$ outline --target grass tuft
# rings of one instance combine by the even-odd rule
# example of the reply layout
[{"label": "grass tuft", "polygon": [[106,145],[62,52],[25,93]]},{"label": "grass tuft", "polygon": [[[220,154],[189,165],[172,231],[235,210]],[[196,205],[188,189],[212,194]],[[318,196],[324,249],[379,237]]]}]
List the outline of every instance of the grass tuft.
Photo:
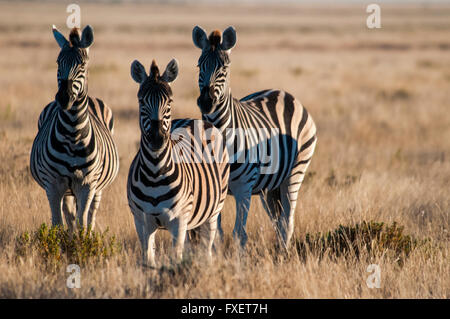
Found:
[{"label": "grass tuft", "polygon": [[46,266],[59,267],[64,262],[75,263],[79,265],[83,265],[92,262],[98,262],[115,255],[121,251],[121,246],[117,241],[114,235],[108,236],[109,229],[103,232],[96,232],[89,229],[85,229],[81,228],[73,232],[61,226],[53,226],[49,227],[44,222],[39,228],[31,233],[27,231],[19,235],[16,240],[16,256],[25,258],[31,255],[34,250],[45,261]]},{"label": "grass tuft", "polygon": [[429,239],[418,239],[413,236],[404,233],[404,227],[395,222],[388,226],[382,222],[370,221],[368,222],[364,221],[359,224],[345,226],[341,225],[337,228],[324,234],[320,233],[313,234],[307,233],[304,239],[296,241],[296,247],[301,257],[306,257],[307,252],[322,258],[325,254],[332,258],[356,256],[359,259],[363,252],[367,252],[369,257],[376,257],[384,255],[403,265],[406,258],[410,255],[413,250],[424,245],[430,241]]}]

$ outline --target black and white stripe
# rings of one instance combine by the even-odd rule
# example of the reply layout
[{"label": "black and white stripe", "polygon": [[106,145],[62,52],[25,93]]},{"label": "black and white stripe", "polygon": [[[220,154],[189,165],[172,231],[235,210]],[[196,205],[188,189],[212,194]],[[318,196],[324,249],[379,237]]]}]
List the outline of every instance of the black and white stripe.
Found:
[{"label": "black and white stripe", "polygon": [[80,226],[93,228],[95,224],[95,217],[101,198],[102,190],[113,182],[118,172],[119,166],[119,160],[117,150],[112,136],[113,128],[113,118],[111,110],[100,99],[88,97],[87,90],[87,75],[88,49],[93,41],[93,32],[90,26],[86,26],[80,38],[79,29],[73,29],[70,34],[69,41],[53,26],[53,33],[61,49],[58,59],[58,91],[53,102],[47,105],[41,113],[38,123],[38,132],[33,144],[30,159],[30,166],[32,175],[39,185],[45,189],[50,205],[53,225],[62,225],[62,210],[64,214],[68,228],[73,229],[76,220]]},{"label": "black and white stripe", "polygon": [[[149,77],[141,63],[134,61],[131,67],[131,74],[134,80],[140,84],[138,95],[139,102],[141,135],[140,148],[130,167],[127,186],[128,202],[134,217],[136,229],[142,246],[144,263],[155,266],[154,244],[157,229],[168,229],[172,235],[177,259],[181,259],[187,230],[200,227],[200,232],[206,240],[209,256],[211,256],[211,249],[216,232],[217,218],[222,209],[227,192],[229,173],[228,152],[224,151],[217,153],[205,151],[210,145],[214,150],[217,144],[222,147],[220,132],[210,124],[199,120],[171,120],[172,91],[169,85],[176,77],[179,71],[175,58],[168,65],[164,73],[160,76],[155,61],[153,61]],[[206,130],[217,139],[212,139],[205,135]]]},{"label": "black and white stripe", "polygon": [[[203,29],[197,26],[193,30],[194,45],[203,50],[198,62],[200,95],[197,102],[202,112],[203,119],[215,125],[222,133],[229,147],[231,164],[229,190],[236,200],[236,220],[233,234],[238,236],[243,246],[247,240],[246,223],[252,194],[259,194],[267,212],[276,224],[278,233],[287,248],[293,233],[295,209],[299,190],[315,149],[316,141],[316,127],[312,118],[300,102],[287,92],[276,90],[266,90],[251,94],[239,100],[233,98],[229,85],[230,51],[236,43],[236,32],[231,26],[223,32],[223,40],[220,31],[215,31],[208,37]],[[271,150],[264,154],[258,150],[261,149]],[[268,160],[271,169],[267,169]]]}]

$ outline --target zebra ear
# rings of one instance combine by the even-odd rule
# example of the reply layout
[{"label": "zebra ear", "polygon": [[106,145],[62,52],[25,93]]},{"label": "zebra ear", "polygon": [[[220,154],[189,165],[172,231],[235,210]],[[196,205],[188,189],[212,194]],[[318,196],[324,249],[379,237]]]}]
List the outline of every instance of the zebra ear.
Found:
[{"label": "zebra ear", "polygon": [[147,76],[144,66],[138,61],[136,60],[135,59],[131,65],[131,75],[134,80],[138,83],[140,84],[144,82],[146,80]]},{"label": "zebra ear", "polygon": [[222,37],[223,39],[221,45],[221,49],[226,51],[231,49],[235,46],[237,38],[236,36],[236,32],[234,28],[235,27],[230,26],[224,31]]},{"label": "zebra ear", "polygon": [[162,80],[169,83],[174,81],[177,77],[178,73],[178,63],[176,59],[174,57],[168,64],[166,68],[166,69],[161,77],[161,81]]},{"label": "zebra ear", "polygon": [[93,30],[91,26],[89,25],[87,25],[83,30],[81,39],[79,47],[85,49],[89,48],[92,44],[94,39]]},{"label": "zebra ear", "polygon": [[208,44],[207,36],[205,31],[200,27],[199,26],[195,26],[192,33],[192,36],[194,44],[199,48],[203,50]]},{"label": "zebra ear", "polygon": [[55,25],[53,25],[52,28],[53,34],[55,38],[56,41],[61,49],[68,45],[69,43],[67,39],[65,38],[63,34],[58,31]]}]

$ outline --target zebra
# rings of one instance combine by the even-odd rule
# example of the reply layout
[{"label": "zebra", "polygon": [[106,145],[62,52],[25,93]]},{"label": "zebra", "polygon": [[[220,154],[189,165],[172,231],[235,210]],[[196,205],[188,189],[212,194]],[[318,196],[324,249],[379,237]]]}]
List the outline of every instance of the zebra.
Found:
[{"label": "zebra", "polygon": [[[176,260],[181,260],[187,230],[198,229],[202,239],[207,246],[208,258],[212,257],[211,251],[217,228],[217,217],[221,213],[227,193],[229,174],[229,164],[228,153],[222,146],[222,135],[213,125],[199,120],[183,119],[171,120],[172,91],[170,85],[178,76],[178,64],[176,59],[172,59],[161,76],[155,60],[152,61],[148,77],[143,65],[136,59],[131,66],[131,76],[140,86],[137,94],[139,103],[139,119],[141,134],[140,147],[130,167],[127,184],[127,196],[130,209],[134,217],[135,226],[142,248],[143,264],[155,268],[155,235],[158,229],[166,229],[172,234],[173,244]],[[203,151],[208,149],[212,147],[211,151]]]},{"label": "zebra", "polygon": [[[247,241],[246,224],[252,194],[259,194],[264,208],[276,227],[277,234],[281,244],[288,249],[293,232],[295,210],[299,190],[314,152],[316,143],[316,127],[312,118],[300,102],[287,92],[273,89],[264,90],[249,95],[239,100],[233,97],[230,88],[230,52],[236,43],[236,31],[231,25],[222,33],[215,29],[208,38],[205,31],[200,26],[195,26],[191,35],[195,46],[202,50],[198,63],[199,73],[198,83],[200,91],[197,103],[202,113],[202,119],[211,123],[223,133],[229,152],[230,168],[229,192],[234,196],[236,203],[236,218],[233,234],[244,248]],[[271,153],[260,152],[261,146],[270,148]],[[218,224],[219,232],[223,234],[219,219]]]},{"label": "zebra", "polygon": [[106,106],[102,100],[88,96],[87,77],[88,51],[93,42],[93,29],[89,25],[84,28],[81,35],[78,28],[73,28],[70,33],[69,40],[53,26],[53,35],[61,50],[57,59],[58,68],[57,72],[58,88],[54,101],[48,104],[40,114],[38,122],[38,131],[33,143],[30,159],[30,169],[33,177],[36,181],[46,192],[51,209],[52,225],[63,225],[62,212],[63,211],[68,228],[73,231],[76,221],[80,227],[94,229],[96,215],[100,202],[103,189],[112,183],[118,173],[119,165],[118,153],[112,136],[114,124],[112,112],[110,108]]}]

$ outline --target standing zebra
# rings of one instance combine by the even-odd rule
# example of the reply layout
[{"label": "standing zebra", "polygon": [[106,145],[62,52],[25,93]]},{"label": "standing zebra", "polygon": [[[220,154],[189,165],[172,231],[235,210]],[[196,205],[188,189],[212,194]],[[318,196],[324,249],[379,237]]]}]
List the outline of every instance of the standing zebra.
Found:
[{"label": "standing zebra", "polygon": [[[236,220],[233,233],[244,247],[247,240],[246,223],[252,194],[259,194],[266,212],[276,224],[277,232],[285,247],[288,247],[294,229],[294,216],[298,193],[306,171],[310,163],[316,144],[316,126],[306,110],[291,94],[278,90],[266,90],[251,94],[239,100],[233,98],[229,85],[230,53],[236,42],[236,32],[232,26],[223,31],[223,41],[219,30],[213,31],[208,38],[203,29],[197,26],[193,30],[193,43],[203,51],[198,61],[200,95],[197,102],[204,120],[214,124],[223,134],[229,149],[230,163],[230,172],[229,189],[236,201]],[[270,150],[270,155],[260,151],[266,145]],[[221,231],[219,218],[219,231]]]},{"label": "standing zebra", "polygon": [[89,26],[84,27],[81,37],[78,28],[72,29],[68,40],[53,25],[53,34],[61,50],[57,59],[58,69],[57,73],[58,89],[55,100],[47,105],[40,115],[38,123],[38,132],[32,147],[30,162],[31,173],[39,185],[45,189],[51,209],[53,225],[62,225],[62,209],[68,226],[72,231],[76,219],[80,226],[94,228],[96,214],[101,198],[102,190],[114,180],[118,172],[119,166],[119,159],[115,144],[112,137],[113,127],[113,118],[111,110],[99,99],[88,96],[87,79],[88,49],[93,42],[93,29]]},{"label": "standing zebra", "polygon": [[[165,72],[160,76],[159,69],[153,59],[149,76],[140,62],[134,61],[131,66],[131,76],[140,86],[138,93],[141,135],[140,148],[131,165],[128,177],[127,192],[129,205],[134,216],[136,229],[142,246],[144,264],[155,267],[154,241],[157,229],[168,229],[172,235],[177,259],[181,259],[187,230],[199,227],[200,233],[206,240],[209,255],[211,258],[211,250],[217,227],[217,219],[222,209],[227,192],[229,173],[228,153],[222,147],[222,134],[210,124],[199,120],[190,120],[184,119],[171,121],[172,90],[169,83],[176,79],[178,72],[177,60],[173,59],[167,66]],[[203,138],[206,132],[212,133],[211,139]],[[213,151],[206,151],[212,146]],[[220,152],[214,152],[218,147]]]}]

